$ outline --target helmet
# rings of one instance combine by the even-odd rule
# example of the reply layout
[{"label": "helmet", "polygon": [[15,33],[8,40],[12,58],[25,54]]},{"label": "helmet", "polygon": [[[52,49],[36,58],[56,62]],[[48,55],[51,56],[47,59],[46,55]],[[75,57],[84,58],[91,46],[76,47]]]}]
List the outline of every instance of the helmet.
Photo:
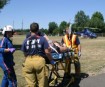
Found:
[{"label": "helmet", "polygon": [[13,31],[13,27],[10,25],[8,25],[4,27],[2,33],[4,35],[6,31]]}]

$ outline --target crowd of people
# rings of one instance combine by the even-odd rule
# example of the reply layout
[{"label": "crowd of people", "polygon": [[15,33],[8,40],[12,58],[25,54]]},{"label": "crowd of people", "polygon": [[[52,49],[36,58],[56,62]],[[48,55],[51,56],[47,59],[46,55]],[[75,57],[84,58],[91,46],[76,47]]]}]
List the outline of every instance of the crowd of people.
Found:
[{"label": "crowd of people", "polygon": [[[22,51],[24,55],[25,61],[22,65],[22,69],[23,75],[27,83],[27,87],[48,87],[48,73],[49,71],[46,65],[47,64],[52,64],[52,65],[56,64],[56,60],[55,62],[54,59],[52,55],[54,52],[58,54],[65,53],[69,54],[69,53],[72,49],[75,55],[76,53],[78,56],[73,57],[73,59],[68,57],[71,57],[66,55],[65,56],[65,60],[66,64],[65,62],[65,72],[67,76],[70,75],[71,71],[71,61],[74,61],[75,70],[75,74],[78,76],[79,76],[81,71],[80,66],[79,58],[81,55],[81,47],[79,39],[77,35],[73,33],[71,29],[68,26],[65,30],[65,34],[62,39],[60,43],[56,41],[49,40],[48,36],[42,32],[40,32],[39,28],[39,24],[35,22],[34,22],[30,24],[30,31],[26,36],[25,40],[23,42],[21,47],[21,51]],[[4,27],[2,32],[3,36],[3,37],[0,42],[0,66],[2,69],[4,73],[4,75],[1,83],[1,87],[17,87],[17,80],[14,68],[15,62],[14,64],[13,58],[14,60],[13,53],[15,52],[15,48],[13,46],[12,42],[11,37],[13,37],[13,27],[10,25],[8,25]]]}]

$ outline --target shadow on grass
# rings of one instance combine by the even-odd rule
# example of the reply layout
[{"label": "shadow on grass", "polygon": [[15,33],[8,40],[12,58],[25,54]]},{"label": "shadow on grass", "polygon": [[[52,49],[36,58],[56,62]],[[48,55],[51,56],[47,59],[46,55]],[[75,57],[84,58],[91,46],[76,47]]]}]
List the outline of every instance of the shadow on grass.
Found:
[{"label": "shadow on grass", "polygon": [[63,78],[61,82],[62,83],[57,84],[59,85],[53,86],[48,86],[51,87],[80,87],[79,84],[81,81],[82,80],[85,78],[87,78],[89,75],[85,73],[81,73],[80,76],[76,76],[75,74],[71,74],[70,76],[67,76],[65,73]]}]

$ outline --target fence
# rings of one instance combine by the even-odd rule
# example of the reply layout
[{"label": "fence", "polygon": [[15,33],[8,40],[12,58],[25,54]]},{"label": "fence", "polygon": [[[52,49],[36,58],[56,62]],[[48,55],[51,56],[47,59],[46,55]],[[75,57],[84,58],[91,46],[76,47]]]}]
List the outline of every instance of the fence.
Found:
[{"label": "fence", "polygon": [[97,33],[96,32],[97,36],[104,37],[105,37],[105,33]]}]

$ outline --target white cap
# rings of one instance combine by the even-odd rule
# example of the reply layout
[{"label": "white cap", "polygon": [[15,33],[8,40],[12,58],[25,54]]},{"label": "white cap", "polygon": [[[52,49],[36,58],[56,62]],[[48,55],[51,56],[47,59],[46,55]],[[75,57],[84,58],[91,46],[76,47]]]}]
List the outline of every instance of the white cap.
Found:
[{"label": "white cap", "polygon": [[4,35],[6,31],[13,31],[13,27],[10,25],[8,25],[4,27],[2,33]]}]

